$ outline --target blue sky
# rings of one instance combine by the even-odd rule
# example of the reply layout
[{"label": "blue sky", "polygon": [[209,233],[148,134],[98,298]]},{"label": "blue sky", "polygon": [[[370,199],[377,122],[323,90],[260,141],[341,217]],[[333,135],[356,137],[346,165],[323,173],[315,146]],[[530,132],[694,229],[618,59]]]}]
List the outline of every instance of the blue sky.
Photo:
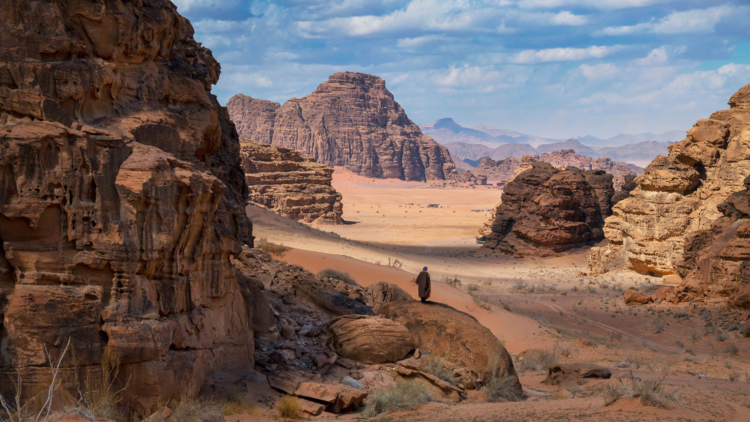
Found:
[{"label": "blue sky", "polygon": [[222,65],[222,77],[213,90],[223,105],[236,92],[278,102],[307,95],[335,71],[356,71],[379,75],[414,122],[427,123],[442,117],[451,117],[468,128],[480,123],[540,136],[560,138],[588,135],[606,137],[621,133],[659,132],[689,129],[695,121],[725,107],[730,95],[750,81],[750,0],[377,0],[173,0],[181,13],[192,21],[198,40],[211,49]]}]

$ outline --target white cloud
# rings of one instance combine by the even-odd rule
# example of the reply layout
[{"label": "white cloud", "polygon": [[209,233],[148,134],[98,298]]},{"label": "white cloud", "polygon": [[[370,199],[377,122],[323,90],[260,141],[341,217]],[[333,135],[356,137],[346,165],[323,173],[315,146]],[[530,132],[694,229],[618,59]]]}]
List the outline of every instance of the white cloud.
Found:
[{"label": "white cloud", "polygon": [[442,36],[432,35],[423,36],[412,38],[407,38],[399,39],[397,43],[398,48],[402,48],[411,49],[433,41],[439,40],[443,38]]},{"label": "white cloud", "polygon": [[750,15],[750,6],[738,6],[723,5],[706,9],[697,9],[673,13],[656,22],[655,21],[628,26],[608,27],[597,33],[599,35],[619,36],[640,33],[656,33],[667,34],[690,33],[712,32],[717,24],[724,18],[729,16],[746,15]]},{"label": "white cloud", "polygon": [[614,76],[618,73],[619,69],[614,65],[610,63],[603,63],[601,64],[593,65],[593,66],[586,64],[581,65],[579,68],[585,77],[589,80],[597,80],[608,79]]},{"label": "white cloud", "polygon": [[636,60],[636,64],[643,66],[657,66],[666,64],[669,58],[668,54],[666,50],[666,46],[662,46],[662,47],[651,50],[647,57]]},{"label": "white cloud", "polygon": [[562,11],[554,16],[551,20],[552,23],[556,25],[563,25],[578,26],[586,24],[588,20],[585,16],[575,15],[570,12],[566,11]]},{"label": "white cloud", "polygon": [[264,76],[259,72],[248,73],[236,72],[238,73],[233,73],[228,76],[228,80],[234,83],[243,85],[247,86],[260,87],[269,87],[273,85],[272,81],[268,78]]},{"label": "white cloud", "polygon": [[538,50],[525,50],[515,55],[511,60],[516,63],[523,64],[530,64],[544,62],[569,61],[580,60],[592,58],[601,58],[605,57],[618,49],[618,46],[609,47],[607,46],[592,46],[587,48],[557,48]]},{"label": "white cloud", "polygon": [[581,6],[602,9],[620,9],[641,7],[650,6],[655,4],[664,2],[670,0],[520,0],[517,5],[522,8],[556,8],[574,6]]}]

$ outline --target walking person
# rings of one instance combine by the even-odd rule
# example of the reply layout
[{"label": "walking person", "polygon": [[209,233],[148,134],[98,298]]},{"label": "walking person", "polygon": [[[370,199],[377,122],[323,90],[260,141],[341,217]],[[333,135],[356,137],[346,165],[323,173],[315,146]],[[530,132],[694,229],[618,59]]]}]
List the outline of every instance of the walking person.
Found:
[{"label": "walking person", "polygon": [[425,266],[418,276],[416,280],[418,287],[418,293],[422,303],[425,303],[429,298],[431,294],[431,282],[429,273],[427,272],[428,268]]}]

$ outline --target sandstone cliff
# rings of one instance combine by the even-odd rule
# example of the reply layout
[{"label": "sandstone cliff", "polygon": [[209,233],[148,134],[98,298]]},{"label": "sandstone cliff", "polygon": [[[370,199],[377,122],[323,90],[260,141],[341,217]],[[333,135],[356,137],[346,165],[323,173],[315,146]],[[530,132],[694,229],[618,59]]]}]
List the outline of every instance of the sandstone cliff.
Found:
[{"label": "sandstone cliff", "polygon": [[490,233],[483,248],[489,252],[495,251],[520,256],[543,256],[585,245],[589,242],[603,239],[602,227],[604,219],[609,215],[613,193],[612,176],[603,171],[581,170],[573,167],[563,170],[558,169],[548,163],[537,161],[525,156],[517,174],[504,188],[501,203],[495,211]]},{"label": "sandstone cliff", "polygon": [[242,138],[240,142],[241,146],[240,157],[249,191],[249,201],[266,207],[283,216],[307,223],[318,223],[341,224],[343,211],[341,201],[342,197],[331,185],[333,169],[317,162],[313,158],[303,158],[300,153],[287,149],[249,140]]},{"label": "sandstone cliff", "polygon": [[670,146],[669,157],[658,156],[635,181],[637,185],[628,198],[621,201],[613,209],[614,215],[607,220],[604,231],[609,243],[608,247],[593,249],[589,260],[593,273],[602,273],[613,267],[627,267],[646,274],[661,275],[676,274],[676,264],[686,252],[686,239],[692,232],[708,230],[723,215],[718,207],[733,194],[744,189],[743,181],[750,173],[750,84],[733,95],[729,102],[731,109],[714,113],[707,119],[699,120],[687,134],[686,139]]},{"label": "sandstone cliff", "polygon": [[343,166],[360,175],[368,177],[423,181],[430,180],[443,180],[455,174],[455,168],[447,149],[421,133],[419,127],[410,120],[379,77],[359,73],[346,72],[333,74],[312,93],[302,98],[292,98],[282,105],[237,94],[227,104],[230,116],[237,126],[240,136],[301,152],[303,156],[312,157],[318,162],[331,166]]},{"label": "sandstone cliff", "polygon": [[209,90],[218,80],[220,68],[210,52],[193,40],[193,29],[169,1],[52,2],[39,0],[4,0],[0,5],[0,236],[2,243],[0,259],[0,380],[0,392],[8,397],[14,392],[8,376],[17,369],[24,378],[25,394],[31,394],[50,381],[45,347],[56,360],[69,338],[76,356],[63,362],[64,369],[74,365],[96,372],[105,350],[121,359],[120,386],[127,385],[124,403],[132,409],[145,409],[197,388],[213,372],[228,367],[249,368],[253,366],[254,332],[268,323],[259,313],[268,312],[258,286],[238,278],[230,259],[254,239],[243,207],[247,192],[239,160],[239,139],[227,114]]}]

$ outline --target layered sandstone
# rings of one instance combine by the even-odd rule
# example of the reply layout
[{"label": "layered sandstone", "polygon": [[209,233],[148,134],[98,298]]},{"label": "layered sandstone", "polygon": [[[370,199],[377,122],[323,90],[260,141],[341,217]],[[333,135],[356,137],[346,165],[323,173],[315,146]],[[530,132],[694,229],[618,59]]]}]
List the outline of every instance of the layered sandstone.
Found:
[{"label": "layered sandstone", "polygon": [[301,152],[303,156],[314,158],[317,162],[332,166],[343,166],[357,174],[368,177],[423,181],[448,179],[457,172],[447,149],[421,133],[419,127],[410,120],[379,77],[361,73],[343,72],[332,75],[311,94],[302,98],[292,98],[282,105],[237,94],[227,104],[231,119],[237,124],[240,136]]},{"label": "layered sandstone", "polygon": [[731,195],[744,189],[743,181],[750,173],[750,84],[733,95],[729,102],[731,109],[714,113],[707,119],[700,120],[688,131],[686,139],[670,146],[669,156],[658,156],[635,181],[637,185],[628,198],[621,201],[613,209],[614,215],[607,220],[604,231],[609,243],[608,247],[592,250],[589,263],[594,273],[600,273],[614,267],[627,267],[646,274],[659,275],[675,274],[677,264],[686,252],[686,240],[692,232],[709,230],[716,221],[724,216],[719,208]]},{"label": "layered sandstone", "polygon": [[603,239],[602,227],[605,219],[611,212],[611,200],[614,193],[612,182],[613,176],[601,170],[583,170],[573,167],[562,170],[544,162],[536,161],[526,155],[514,178],[504,187],[501,204],[497,208],[483,248],[490,252],[495,251],[518,256],[542,256],[586,245],[590,242]]},{"label": "layered sandstone", "polygon": [[240,154],[241,164],[244,171],[249,193],[248,198],[250,202],[265,206],[276,213],[295,220],[308,223],[342,224],[343,207],[341,202],[342,196],[331,185],[334,170],[325,164],[316,163],[314,159],[304,157],[298,152],[260,142],[256,142],[242,138]]},{"label": "layered sandstone", "polygon": [[[7,0],[0,4],[0,239],[0,313],[4,314],[0,327],[0,378],[6,380],[17,369],[23,377],[24,394],[32,394],[47,385],[50,370],[45,347],[56,360],[69,340],[76,354],[63,361],[64,371],[74,365],[96,372],[106,351],[121,360],[120,387],[126,386],[123,404],[142,411],[197,388],[214,372],[226,368],[253,368],[254,331],[264,329],[269,320],[257,314],[268,311],[258,286],[238,278],[230,259],[253,240],[243,205],[247,193],[240,164],[238,137],[227,114],[209,90],[218,80],[220,68],[209,51],[193,39],[193,29],[171,2],[155,0],[92,2],[53,2],[38,0]],[[13,383],[2,381],[0,393],[12,397]]]}]

